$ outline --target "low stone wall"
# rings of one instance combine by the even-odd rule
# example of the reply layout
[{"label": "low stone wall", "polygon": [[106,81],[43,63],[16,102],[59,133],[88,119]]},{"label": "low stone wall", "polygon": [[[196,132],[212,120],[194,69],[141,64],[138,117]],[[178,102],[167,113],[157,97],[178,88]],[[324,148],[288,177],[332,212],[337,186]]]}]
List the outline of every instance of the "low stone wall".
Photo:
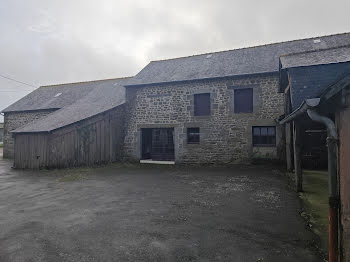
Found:
[{"label": "low stone wall", "polygon": [[42,110],[41,111],[37,111],[15,112],[8,112],[4,114],[4,127],[3,142],[4,146],[3,151],[3,157],[11,159],[14,158],[14,140],[10,132],[31,122],[35,121],[44,117],[56,110]]}]

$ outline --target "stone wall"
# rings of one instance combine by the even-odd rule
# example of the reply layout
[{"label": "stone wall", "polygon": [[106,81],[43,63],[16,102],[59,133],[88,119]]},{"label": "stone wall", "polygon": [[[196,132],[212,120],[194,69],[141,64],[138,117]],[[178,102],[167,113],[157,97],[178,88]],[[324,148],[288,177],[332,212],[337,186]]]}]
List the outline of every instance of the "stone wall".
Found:
[{"label": "stone wall", "polygon": [[[127,104],[128,110],[126,135],[125,140],[125,153],[128,159],[139,160],[141,155],[141,128],[152,128],[173,127],[175,132],[175,162],[180,163],[228,163],[247,162],[254,157],[285,159],[282,127],[276,125],[275,121],[284,111],[284,99],[283,94],[278,93],[278,75],[274,74],[244,77],[221,80],[212,80],[156,85],[141,87],[127,87]],[[252,148],[252,126],[271,126],[276,126],[278,146],[269,148]],[[235,88],[244,88],[253,87],[254,113],[233,113],[233,96]],[[193,95],[198,93],[210,93],[211,99],[211,116],[194,116],[193,101]],[[187,144],[186,132],[188,127],[200,127],[200,144]]]},{"label": "stone wall", "polygon": [[20,127],[25,125],[30,122],[37,120],[46,116],[54,111],[55,110],[46,110],[44,111],[38,111],[16,112],[9,112],[4,114],[4,133],[3,138],[4,148],[3,157],[12,159],[14,156],[14,140],[11,133],[10,132]]}]

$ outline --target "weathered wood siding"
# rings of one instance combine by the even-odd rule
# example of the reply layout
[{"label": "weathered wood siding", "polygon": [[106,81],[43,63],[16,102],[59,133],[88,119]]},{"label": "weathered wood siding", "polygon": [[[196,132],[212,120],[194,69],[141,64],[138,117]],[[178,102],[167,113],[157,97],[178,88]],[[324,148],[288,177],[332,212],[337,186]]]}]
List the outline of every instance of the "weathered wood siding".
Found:
[{"label": "weathered wood siding", "polygon": [[15,168],[60,168],[82,166],[89,166],[101,164],[119,160],[123,157],[124,123],[124,105],[91,118],[60,129],[48,134],[43,133],[37,134],[19,134],[15,135]]},{"label": "weathered wood siding", "polygon": [[46,166],[47,160],[47,144],[48,138],[47,134],[24,134],[15,136],[15,152],[14,156],[15,162],[15,167],[22,168],[36,169],[41,168]]}]

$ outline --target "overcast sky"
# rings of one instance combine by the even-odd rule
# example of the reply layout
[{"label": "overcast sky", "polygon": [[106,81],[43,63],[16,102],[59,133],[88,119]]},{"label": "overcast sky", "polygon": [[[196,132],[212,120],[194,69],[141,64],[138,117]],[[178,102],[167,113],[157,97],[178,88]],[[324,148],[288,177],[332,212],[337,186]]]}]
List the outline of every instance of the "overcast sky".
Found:
[{"label": "overcast sky", "polygon": [[[275,0],[254,1],[244,0],[132,0],[119,1],[115,0],[0,0],[0,74],[37,86],[50,84],[129,76],[137,74],[149,61],[249,46],[268,43],[343,32],[350,32],[350,0]],[[0,78],[0,110],[4,108],[30,92],[34,88]]]}]

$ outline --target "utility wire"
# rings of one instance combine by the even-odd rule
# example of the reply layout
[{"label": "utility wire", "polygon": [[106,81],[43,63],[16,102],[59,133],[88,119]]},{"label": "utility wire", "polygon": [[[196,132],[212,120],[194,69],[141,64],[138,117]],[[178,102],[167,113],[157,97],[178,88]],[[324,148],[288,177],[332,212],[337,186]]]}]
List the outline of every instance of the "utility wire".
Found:
[{"label": "utility wire", "polygon": [[12,78],[5,76],[0,74],[0,77],[3,77],[4,78],[18,83],[29,86],[36,88],[38,87],[31,84],[26,83]]},{"label": "utility wire", "polygon": [[25,89],[21,89],[19,90],[0,90],[0,92],[6,92],[4,93],[9,92],[22,92],[25,91],[23,92],[32,91],[34,90]]}]

